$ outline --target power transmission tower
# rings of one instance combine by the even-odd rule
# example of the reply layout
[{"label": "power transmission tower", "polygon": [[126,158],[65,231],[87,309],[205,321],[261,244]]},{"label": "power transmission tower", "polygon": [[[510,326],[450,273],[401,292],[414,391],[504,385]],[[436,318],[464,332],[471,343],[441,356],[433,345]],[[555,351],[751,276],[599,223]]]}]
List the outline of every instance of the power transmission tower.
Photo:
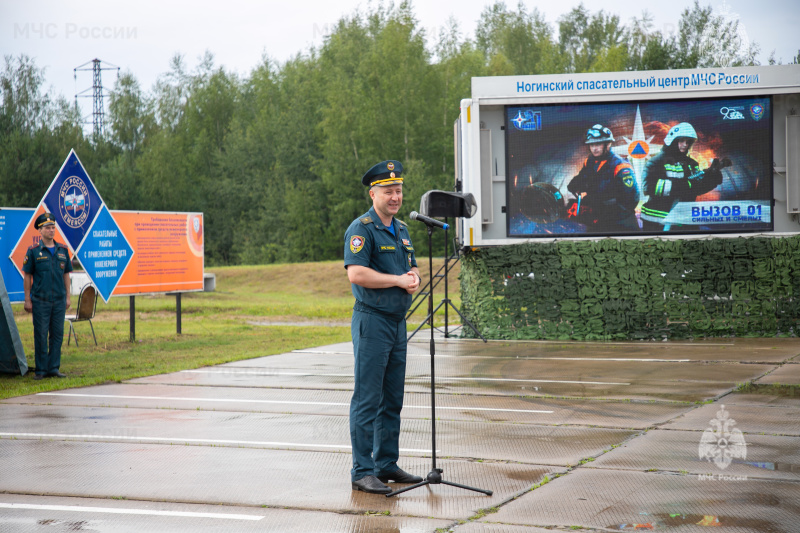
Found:
[{"label": "power transmission tower", "polygon": [[[91,61],[79,66],[74,69],[74,77],[77,84],[77,71],[93,71],[93,86],[75,94],[75,99],[76,109],[78,105],[77,99],[80,97],[93,98],[93,107],[91,123],[93,127],[93,135],[95,139],[102,138],[104,127],[104,90],[102,84],[101,72],[104,70],[117,70],[117,77],[121,68],[106,62],[104,67],[103,62],[96,58]],[[87,116],[82,122],[86,124],[90,123]]]}]

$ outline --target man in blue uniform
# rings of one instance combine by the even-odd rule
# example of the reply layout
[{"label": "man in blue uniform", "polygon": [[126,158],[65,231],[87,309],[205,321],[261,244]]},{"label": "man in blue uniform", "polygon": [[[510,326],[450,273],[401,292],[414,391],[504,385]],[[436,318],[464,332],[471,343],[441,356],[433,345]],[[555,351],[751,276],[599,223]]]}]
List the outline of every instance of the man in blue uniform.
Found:
[{"label": "man in blue uniform", "polygon": [[612,130],[598,123],[587,130],[585,143],[589,148],[590,154],[578,175],[573,178],[566,188],[579,199],[577,215],[577,220],[585,224],[589,232],[617,233],[639,231],[639,226],[635,214],[635,209],[639,201],[639,190],[631,164],[612,152],[611,147],[614,140]]},{"label": "man in blue uniform", "polygon": [[40,380],[47,376],[66,377],[60,370],[65,314],[71,304],[70,293],[70,274],[73,270],[67,247],[55,241],[55,220],[53,214],[45,213],[35,219],[35,228],[39,230],[41,239],[38,245],[29,247],[23,263],[24,281],[24,310],[33,314],[35,361],[35,380]]},{"label": "man in blue uniform", "polygon": [[367,187],[374,206],[369,211],[352,222],[345,235],[344,262],[356,301],[353,310],[351,331],[354,349],[354,389],[350,410],[350,427],[353,463],[351,479],[353,489],[382,495],[391,492],[386,482],[417,483],[423,479],[403,471],[397,464],[399,453],[400,414],[403,401],[407,346],[406,314],[411,302],[411,296],[419,287],[420,279],[413,248],[406,223],[394,218],[402,204],[403,187],[402,164],[397,161],[385,161],[374,166],[362,177],[362,183]]}]

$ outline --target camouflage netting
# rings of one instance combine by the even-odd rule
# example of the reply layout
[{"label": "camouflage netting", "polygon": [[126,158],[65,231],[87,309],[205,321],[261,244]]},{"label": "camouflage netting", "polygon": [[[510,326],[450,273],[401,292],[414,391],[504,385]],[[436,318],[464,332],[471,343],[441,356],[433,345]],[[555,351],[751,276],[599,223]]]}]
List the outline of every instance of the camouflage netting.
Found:
[{"label": "camouflage netting", "polygon": [[[727,337],[798,336],[800,314],[800,235],[784,238],[750,238],[690,240],[632,240],[568,241],[489,247],[467,252],[462,260],[461,279],[462,311],[485,337],[495,339],[558,339],[562,340],[677,339],[696,337]],[[464,337],[475,336],[469,328],[463,328]]]}]

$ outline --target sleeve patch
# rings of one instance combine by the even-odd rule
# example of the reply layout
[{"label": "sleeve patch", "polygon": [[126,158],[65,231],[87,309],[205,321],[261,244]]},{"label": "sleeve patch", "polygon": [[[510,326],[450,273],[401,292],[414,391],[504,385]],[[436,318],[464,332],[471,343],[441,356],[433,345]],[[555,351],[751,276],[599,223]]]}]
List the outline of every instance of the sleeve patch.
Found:
[{"label": "sleeve patch", "polygon": [[362,249],[364,245],[364,239],[362,236],[354,235],[350,239],[349,246],[351,252],[355,254],[359,253]]}]

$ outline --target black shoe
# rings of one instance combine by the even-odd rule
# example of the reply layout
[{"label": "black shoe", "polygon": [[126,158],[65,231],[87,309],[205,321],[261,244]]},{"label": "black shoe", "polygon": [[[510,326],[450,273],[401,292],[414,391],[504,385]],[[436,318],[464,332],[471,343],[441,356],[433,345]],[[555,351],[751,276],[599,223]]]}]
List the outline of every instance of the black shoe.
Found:
[{"label": "black shoe", "polygon": [[399,483],[419,483],[423,481],[422,477],[410,474],[406,472],[401,469],[399,469],[394,472],[389,474],[377,476],[381,482],[387,483],[385,482],[393,481]]},{"label": "black shoe", "polygon": [[45,376],[42,374],[35,374],[33,378],[35,380],[40,380],[44,378]]},{"label": "black shoe", "polygon": [[392,489],[382,483],[374,475],[369,475],[356,481],[352,482],[352,489],[376,494],[387,494],[393,491]]},{"label": "black shoe", "polygon": [[50,377],[66,378],[67,376],[67,375],[59,371],[58,372],[47,375]]}]

